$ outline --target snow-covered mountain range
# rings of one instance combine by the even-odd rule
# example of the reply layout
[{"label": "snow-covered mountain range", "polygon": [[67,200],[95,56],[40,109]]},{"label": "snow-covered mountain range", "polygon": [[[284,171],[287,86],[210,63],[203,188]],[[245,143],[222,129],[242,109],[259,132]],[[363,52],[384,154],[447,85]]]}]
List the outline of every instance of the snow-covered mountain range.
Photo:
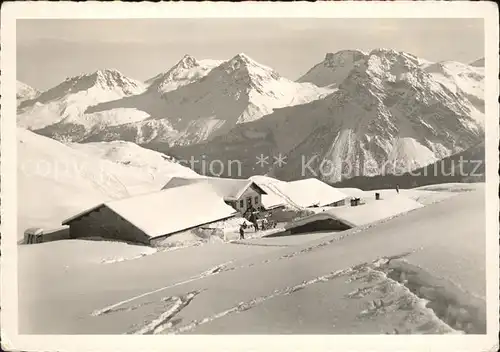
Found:
[{"label": "snow-covered mountain range", "polygon": [[143,112],[139,112],[134,109],[118,109],[113,112],[89,114],[84,113],[89,107],[99,103],[115,100],[127,96],[137,95],[145,91],[147,86],[143,83],[129,78],[115,70],[105,69],[88,74],[84,74],[74,77],[68,78],[60,84],[40,94],[35,98],[23,101],[18,108],[17,122],[19,127],[27,128],[31,130],[38,130],[53,126],[54,138],[59,139],[59,136],[68,136],[71,141],[71,134],[64,130],[67,129],[75,133],[90,126],[106,126],[139,120],[146,117]]},{"label": "snow-covered mountain range", "polygon": [[[309,177],[318,177],[330,183],[358,175],[374,175],[380,173],[401,172],[421,167],[474,146],[482,141],[484,130],[483,99],[484,73],[483,69],[456,63],[433,64],[409,54],[386,49],[377,49],[367,54],[351,51],[325,55],[325,60],[307,73],[301,80],[313,80],[320,76],[322,80],[316,84],[339,87],[335,92],[321,99],[305,104],[281,109],[257,121],[236,127],[230,133],[207,144],[173,150],[175,154],[184,157],[188,155],[206,155],[208,159],[219,159],[243,160],[249,167],[243,171],[243,176],[260,171],[255,162],[255,155],[284,155],[288,162],[280,167],[270,164],[260,170],[285,180]],[[340,70],[334,62],[344,62]],[[255,152],[249,154],[249,148],[253,148]]]},{"label": "snow-covered mountain range", "polygon": [[[434,63],[407,53],[386,49],[376,49],[368,53],[357,50],[348,50],[326,54],[325,58],[295,82],[281,76],[276,71],[253,60],[243,53],[227,61],[197,60],[187,54],[172,68],[142,83],[127,77],[115,70],[101,70],[91,74],[74,77],[35,97],[21,102],[18,109],[18,122],[20,126],[59,140],[75,142],[130,141],[163,151],[171,151],[181,157],[207,155],[212,159],[224,160],[229,157],[245,162],[243,177],[267,172],[284,179],[316,176],[332,183],[346,177],[377,174],[383,164],[385,173],[418,168],[478,144],[483,140],[484,118],[484,70],[479,59],[471,65],[451,61]],[[285,155],[288,162],[280,167],[269,166],[260,170],[255,165],[256,152]]]},{"label": "snow-covered mountain range", "polygon": [[[479,59],[467,65],[456,61],[432,62],[420,58],[414,57],[415,63],[432,75],[435,80],[444,85],[457,94],[466,94],[476,107],[483,112],[484,102],[484,58]],[[362,65],[368,58],[370,54],[357,50],[345,50],[335,53],[327,53],[325,59],[320,63],[316,65],[298,80],[301,82],[310,82],[322,87],[332,85],[336,86],[342,82],[357,65]]]},{"label": "snow-covered mountain range", "polygon": [[32,100],[26,101],[20,106],[18,119],[19,125],[56,139],[74,141],[106,141],[119,139],[141,143],[157,141],[180,145],[201,142],[227,132],[236,125],[258,119],[278,108],[310,102],[333,92],[331,88],[321,88],[309,83],[299,83],[286,79],[270,68],[256,62],[244,54],[239,54],[227,61],[205,60],[198,61],[190,56],[185,56],[171,69],[148,80],[143,84],[126,77],[117,71],[107,70],[72,78]]}]

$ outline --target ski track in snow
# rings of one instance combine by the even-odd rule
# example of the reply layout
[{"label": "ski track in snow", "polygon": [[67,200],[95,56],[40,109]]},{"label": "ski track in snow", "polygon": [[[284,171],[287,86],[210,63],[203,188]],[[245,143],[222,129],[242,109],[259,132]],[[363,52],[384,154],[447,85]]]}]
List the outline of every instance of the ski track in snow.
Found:
[{"label": "ski track in snow", "polygon": [[138,334],[142,335],[147,334],[157,334],[172,326],[171,319],[189,304],[201,291],[192,291],[180,297],[167,297],[162,300],[165,302],[173,302],[169,309],[163,313],[157,318],[146,324],[137,330],[133,331],[133,334]]},{"label": "ski track in snow", "polygon": [[287,245],[271,244],[257,243],[245,242],[238,240],[234,240],[227,243],[234,244],[242,245],[255,246],[274,247],[283,247],[281,248],[290,247],[293,245]]},{"label": "ski track in snow", "polygon": [[142,258],[146,256],[151,255],[157,253],[156,249],[155,251],[149,252],[144,252],[139,254],[135,256],[129,257],[117,257],[105,259],[101,260],[101,264],[112,264],[121,262],[126,261],[134,260]]},{"label": "ski track in snow", "polygon": [[[400,255],[380,258],[370,263],[364,263],[343,269],[331,272],[327,274],[313,278],[296,285],[274,290],[271,294],[260,296],[244,302],[241,302],[228,309],[200,319],[194,320],[189,323],[176,328],[174,323],[170,321],[165,324],[162,329],[156,329],[157,333],[178,334],[186,333],[195,329],[199,326],[209,323],[232,314],[246,311],[276,297],[290,295],[309,286],[319,283],[325,283],[336,278],[348,276],[347,282],[358,280],[365,274],[376,273],[382,278],[381,285],[386,284],[391,284],[395,286],[395,291],[407,299],[396,303],[390,300],[381,299],[370,302],[369,307],[361,311],[358,315],[359,319],[369,318],[371,316],[383,314],[390,311],[390,307],[395,305],[397,310],[401,304],[406,305],[419,309],[426,317],[430,321],[434,323],[432,327],[444,333],[462,333],[455,330],[439,317],[435,313],[433,309],[427,307],[429,301],[414,294],[403,284],[388,277],[384,271],[392,260],[397,260],[406,257],[414,252],[408,252]],[[373,286],[357,290],[347,295],[346,298],[353,299],[360,298],[368,294],[370,290],[373,290]],[[172,316],[169,312],[173,309],[169,309],[166,313],[162,314],[159,319],[164,315]],[[394,328],[394,334],[399,334],[398,330]],[[180,308],[177,313],[181,312]]]},{"label": "ski track in snow", "polygon": [[166,330],[168,334],[177,334],[187,332],[194,329],[199,326],[221,318],[233,313],[239,313],[251,309],[264,302],[273,298],[280,296],[292,294],[310,285],[320,282],[326,282],[334,278],[351,273],[353,269],[349,268],[342,270],[336,271],[323,276],[317,277],[294,286],[276,290],[272,293],[265,296],[261,296],[245,302],[242,302],[226,310],[204,318],[200,320],[195,320],[190,323],[179,328]]},{"label": "ski track in snow", "polygon": [[146,296],[163,291],[167,289],[171,288],[192,282],[203,278],[209,276],[217,274],[227,265],[232,262],[228,262],[223,264],[218,265],[200,274],[194,276],[186,280],[182,281],[139,295],[123,301],[118,302],[112,305],[106,307],[99,310],[95,310],[91,315],[94,316],[98,316],[118,311],[124,310],[123,308],[119,309],[117,308],[125,304]]},{"label": "ski track in snow", "polygon": [[[238,266],[229,267],[227,266],[233,262],[231,261],[218,265],[188,279],[151,291],[142,294],[123,301],[118,302],[114,304],[95,311],[90,314],[93,316],[98,316],[122,310],[117,308],[132,301],[175,287],[179,286],[199,280],[228,271],[232,271],[246,268],[254,266],[257,263],[251,263]],[[286,254],[276,258],[264,260],[257,264],[261,264],[262,265],[285,259],[289,259],[302,254],[307,253],[319,248],[326,246],[350,236],[361,232],[367,229],[390,220],[397,217],[407,214],[409,212],[405,212],[379,221],[371,224],[366,225],[346,231],[344,234],[337,236],[332,239],[301,249],[301,250]]]}]

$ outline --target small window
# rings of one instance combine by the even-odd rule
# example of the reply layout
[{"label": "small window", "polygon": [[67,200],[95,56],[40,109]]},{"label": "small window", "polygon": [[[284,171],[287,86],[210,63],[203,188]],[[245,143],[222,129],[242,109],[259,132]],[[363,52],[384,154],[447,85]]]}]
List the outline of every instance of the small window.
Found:
[{"label": "small window", "polygon": [[247,207],[250,207],[252,204],[252,199],[253,198],[249,197],[247,199]]},{"label": "small window", "polygon": [[244,201],[242,200],[240,200],[239,205],[240,208],[243,208],[244,206]]},{"label": "small window", "polygon": [[259,198],[257,195],[254,199],[254,203],[257,204],[259,203]]}]

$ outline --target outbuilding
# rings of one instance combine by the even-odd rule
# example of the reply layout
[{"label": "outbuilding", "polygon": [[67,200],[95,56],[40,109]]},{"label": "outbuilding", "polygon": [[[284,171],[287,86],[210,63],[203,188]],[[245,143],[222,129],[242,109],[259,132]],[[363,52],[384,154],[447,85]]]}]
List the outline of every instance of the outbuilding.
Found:
[{"label": "outbuilding", "polygon": [[43,241],[43,229],[41,228],[29,228],[25,230],[24,235],[24,243],[27,244],[31,244],[42,243]]}]

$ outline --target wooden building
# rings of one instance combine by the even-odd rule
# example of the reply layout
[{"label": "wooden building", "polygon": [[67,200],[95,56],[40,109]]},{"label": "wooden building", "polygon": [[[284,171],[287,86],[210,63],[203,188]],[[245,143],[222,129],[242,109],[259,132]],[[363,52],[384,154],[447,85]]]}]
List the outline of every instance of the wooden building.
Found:
[{"label": "wooden building", "polygon": [[69,225],[69,238],[75,238],[96,237],[144,244],[150,245],[162,238],[178,233],[239,215],[234,209],[227,205],[215,191],[206,184],[190,184],[164,190],[99,204],[63,221],[63,225]]}]

